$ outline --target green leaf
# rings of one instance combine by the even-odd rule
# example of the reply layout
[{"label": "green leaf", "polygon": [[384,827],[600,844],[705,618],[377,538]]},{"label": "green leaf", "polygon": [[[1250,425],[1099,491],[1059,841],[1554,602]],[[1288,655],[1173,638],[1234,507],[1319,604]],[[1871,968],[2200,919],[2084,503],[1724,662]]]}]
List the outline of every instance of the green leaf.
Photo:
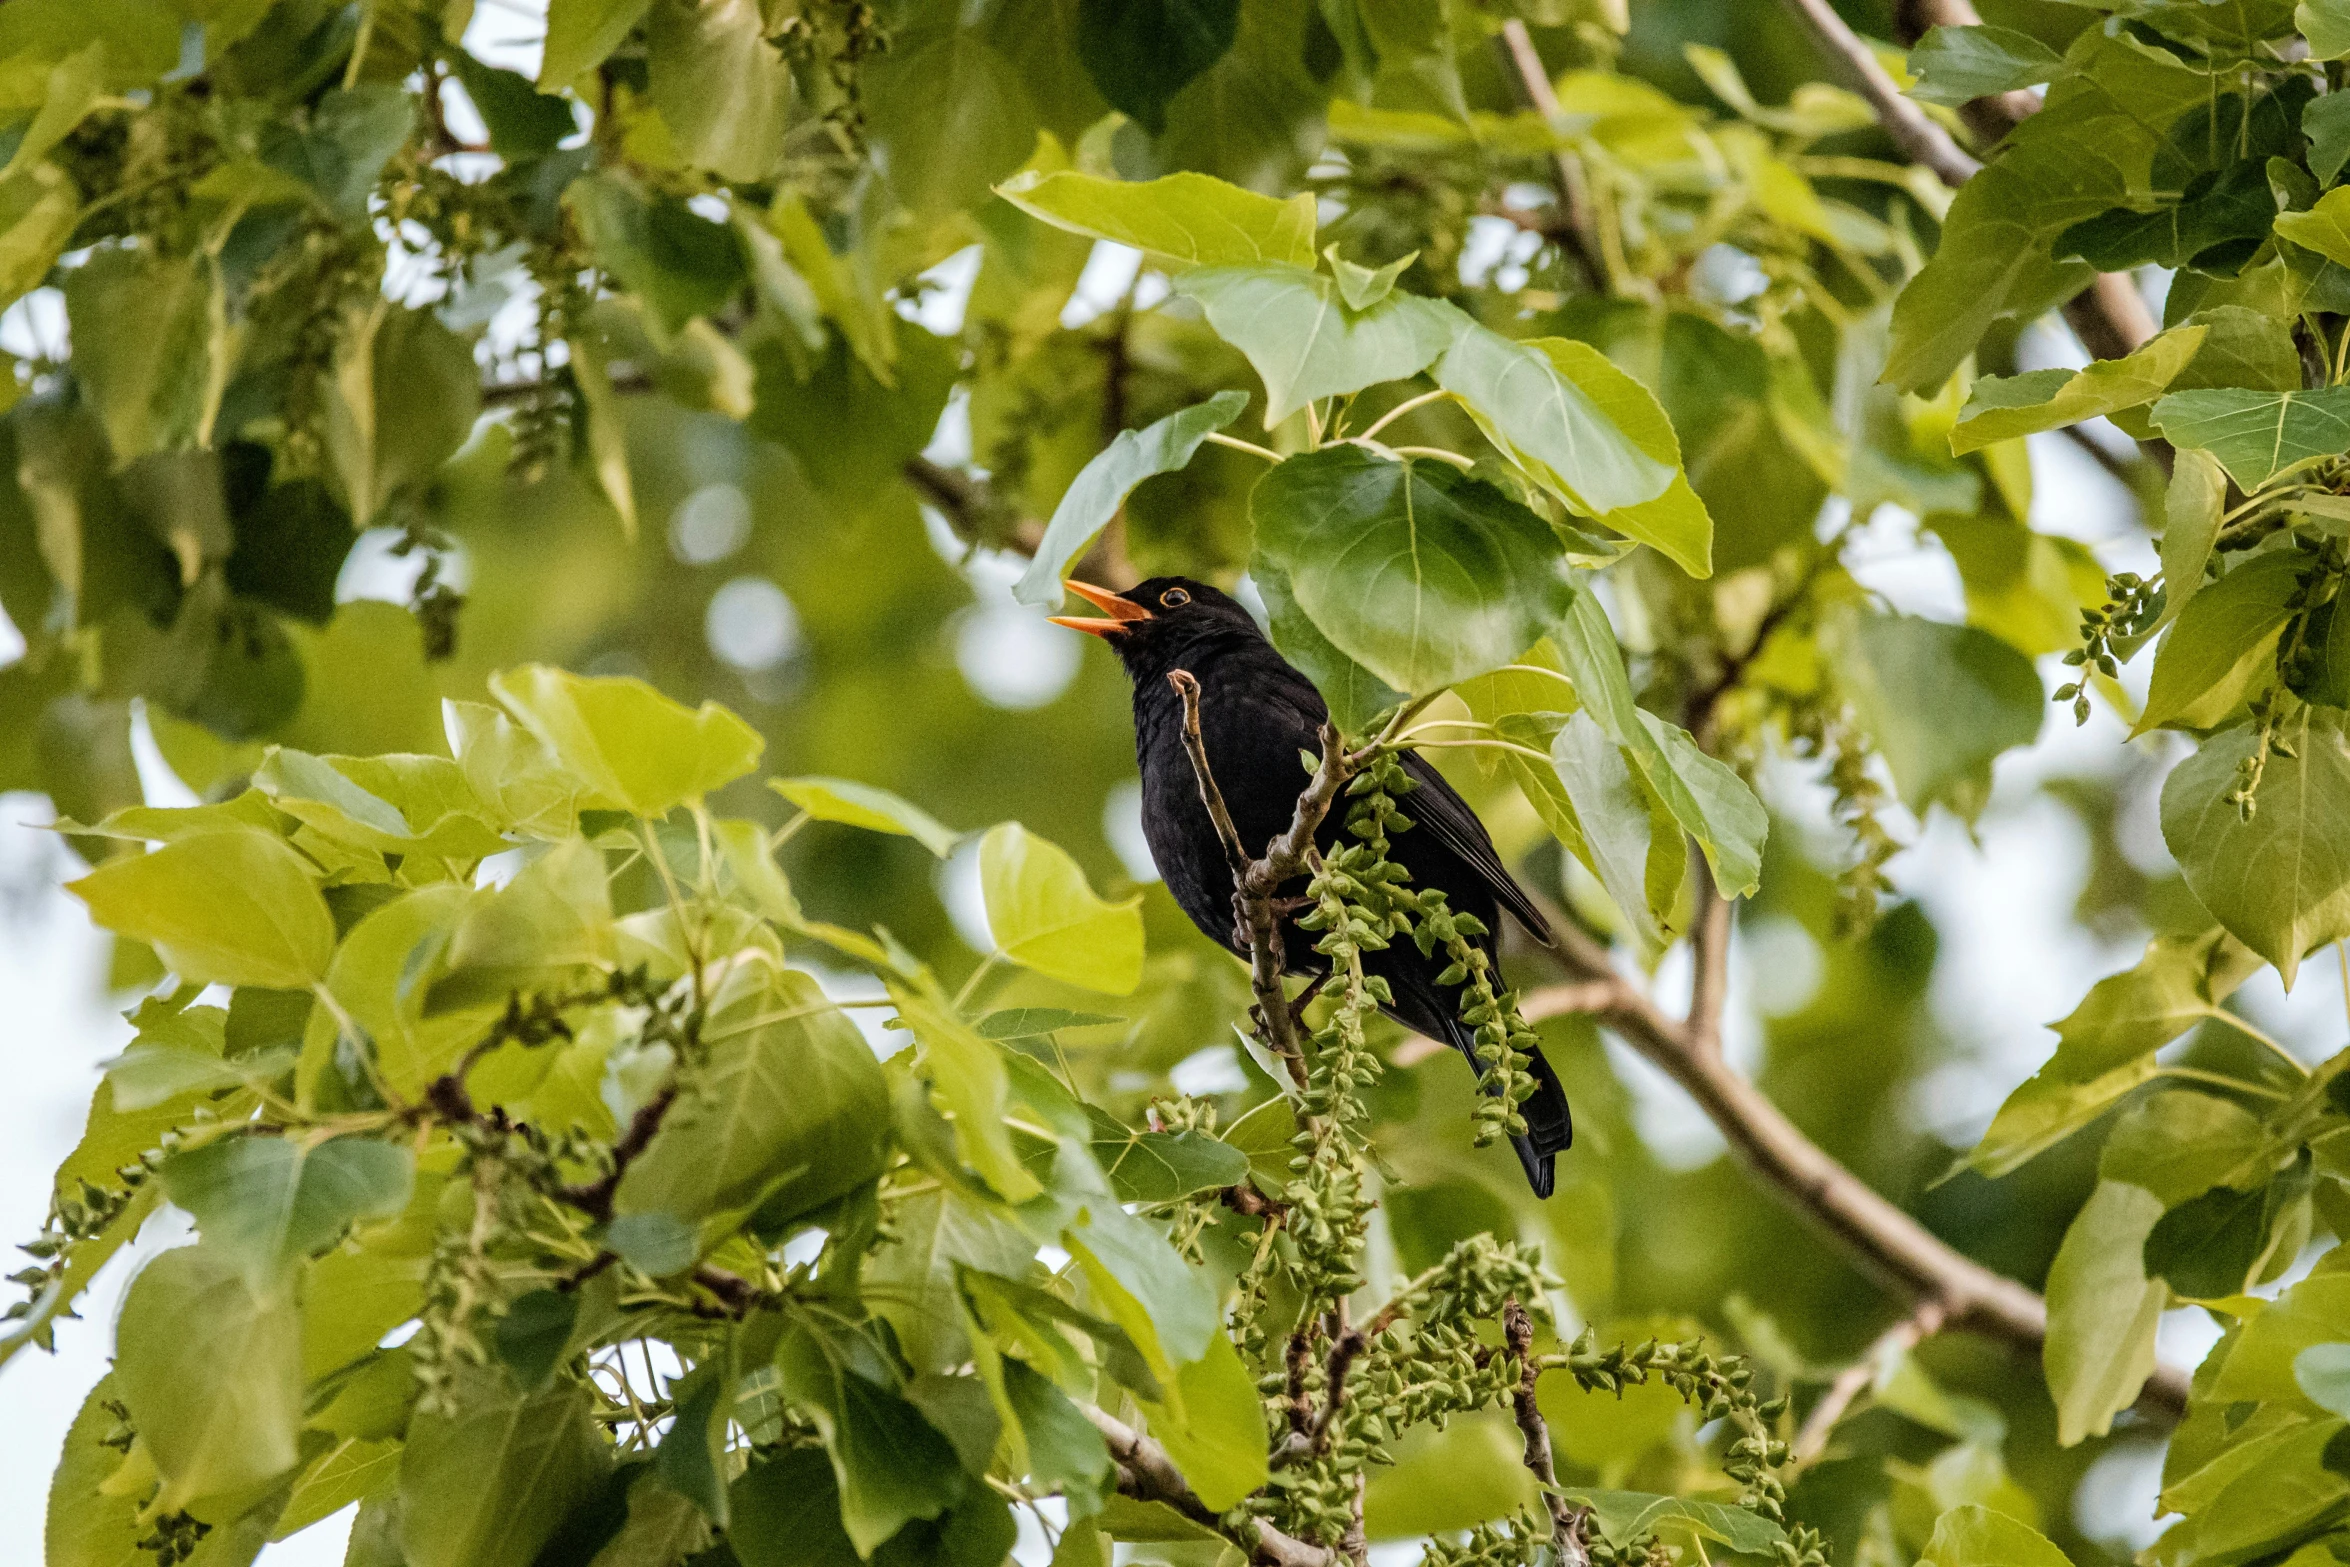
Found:
[{"label": "green leaf", "polygon": [[2341,710],[2304,708],[2279,723],[2276,735],[2292,747],[2292,756],[2271,748],[2249,822],[2227,797],[2236,787],[2239,767],[2258,747],[2255,728],[2239,727],[2213,736],[2169,774],[2161,794],[2162,833],[2191,891],[2231,934],[2275,965],[2289,987],[2302,954],[2321,943],[2350,935],[2350,844],[2338,829],[2350,811],[2350,747]]},{"label": "green leaf", "polygon": [[2172,626],[2156,657],[2145,710],[2132,732],[2134,736],[2165,724],[2204,729],[2222,723],[2274,670],[2277,641],[2294,614],[2306,558],[2290,548],[2248,560],[2193,597]]},{"label": "green leaf", "polygon": [[2333,1342],[2311,1345],[2294,1356],[2293,1367],[2295,1382],[2305,1397],[2332,1414],[2350,1419],[2350,1343]]},{"label": "green leaf", "polygon": [[980,848],[981,885],[990,929],[1004,959],[1083,988],[1112,995],[1129,995],[1140,981],[1145,944],[1139,894],[1113,904],[1100,898],[1088,886],[1083,872],[1065,851],[1009,821],[989,830]]},{"label": "green leaf", "polygon": [[543,56],[537,83],[543,92],[565,88],[603,62],[619,46],[648,11],[651,0],[550,0]]},{"label": "green leaf", "polygon": [[[2331,185],[2350,161],[2350,100],[2327,94],[2306,105],[2300,127],[2309,140],[2308,170],[2321,186]],[[2350,8],[2343,11],[2341,39],[2343,53],[2350,53]]]},{"label": "green leaf", "polygon": [[680,803],[699,798],[753,769],[764,747],[763,739],[738,717],[709,701],[691,710],[632,677],[580,677],[544,665],[529,665],[492,675],[489,688],[523,726],[594,792],[599,804],[658,819]]},{"label": "green leaf", "polygon": [[582,439],[578,456],[582,465],[619,520],[624,538],[634,539],[637,525],[636,501],[617,392],[612,384],[603,346],[594,334],[582,334],[567,341],[573,383],[578,392]]},{"label": "green leaf", "polygon": [[1128,1024],[1128,1019],[1103,1014],[1075,1012],[1057,1008],[1039,1007],[1017,1007],[992,1012],[976,1021],[974,1028],[981,1037],[999,1040],[1011,1040],[1046,1036],[1068,1029]]},{"label": "green leaf", "polygon": [[407,1205],[413,1180],[413,1159],[406,1147],[356,1136],[336,1137],[309,1149],[283,1136],[227,1137],[169,1159],[161,1166],[161,1179],[172,1202],[194,1215],[204,1245],[240,1263],[257,1292],[283,1280],[294,1265],[334,1244],[353,1223],[396,1216]]},{"label": "green leaf", "polygon": [[451,1413],[419,1411],[409,1429],[399,1480],[405,1567],[528,1567],[573,1510],[599,1487],[610,1464],[609,1445],[590,1421],[591,1396],[584,1386],[559,1379],[543,1394],[519,1396],[460,1381],[462,1403]]},{"label": "green leaf", "polygon": [[1155,136],[1165,130],[1167,105],[1179,90],[1208,70],[1232,47],[1238,31],[1241,0],[1078,0],[1075,50],[1102,97]]},{"label": "green leaf", "polygon": [[2008,28],[1976,24],[1933,26],[1910,51],[1907,65],[1917,80],[1907,90],[1911,97],[1952,108],[1962,108],[1971,101],[2051,81],[2065,69],[2062,58],[2036,37]]},{"label": "green leaf", "polygon": [[2159,545],[2165,590],[2164,609],[2148,636],[2175,620],[2203,588],[2205,571],[2218,535],[2225,503],[2226,481],[2222,468],[2211,453],[2190,449],[2178,452],[2166,491],[2165,524]]},{"label": "green leaf", "polygon": [[644,1153],[629,1165],[615,1197],[619,1213],[663,1211],[690,1223],[715,1214],[740,1213],[764,1205],[778,1220],[811,1210],[876,1177],[885,1161],[890,1093],[879,1062],[861,1033],[806,974],[743,961],[731,970],[712,999],[702,1035],[708,1058],[696,1068]]},{"label": "green leaf", "polygon": [[1937,801],[1971,822],[1989,800],[1993,761],[2009,748],[2031,744],[2039,734],[2046,704],[2040,679],[2029,658],[1985,631],[1901,615],[1858,614],[1845,623],[1839,635],[1838,676],[1861,721],[1887,761],[1904,804],[1921,815]]},{"label": "green leaf", "polygon": [[1440,356],[1462,328],[1463,317],[1448,303],[1395,293],[1359,313],[1346,307],[1332,278],[1284,264],[1206,267],[1178,275],[1176,289],[1200,302],[1216,332],[1245,355],[1264,383],[1267,400],[1265,427],[1269,430],[1309,403],[1417,374]]},{"label": "green leaf", "polygon": [[2099,981],[2070,1016],[2054,1025],[2061,1039],[2053,1059],[2008,1097],[1966,1163],[1992,1177],[2005,1175],[2104,1113],[2123,1095],[2155,1076],[2154,1052],[2192,1026],[2219,1013],[2218,1004],[2258,968],[2258,960],[2223,931],[2213,930],[2185,939],[2157,936],[2134,968]]},{"label": "green leaf", "polygon": [[1562,1495],[1591,1509],[1602,1537],[1622,1549],[1662,1530],[1682,1531],[1720,1542],[1738,1553],[1769,1554],[1784,1538],[1784,1531],[1768,1519],[1750,1510],[1727,1505],[1644,1493],[1563,1487]]},{"label": "green leaf", "polygon": [[448,62],[482,118],[494,151],[514,162],[545,156],[577,130],[577,121],[569,99],[536,91],[529,79],[517,73],[487,65],[461,49],[452,52]]},{"label": "green leaf", "polygon": [[923,1048],[919,1067],[946,1113],[952,1117],[958,1155],[1009,1203],[1021,1203],[1040,1194],[1043,1186],[1021,1162],[1004,1123],[1009,1100],[1008,1076],[1001,1047],[977,1035],[945,1006],[898,986],[891,991],[899,1007],[898,1025],[914,1033]]},{"label": "green leaf", "polygon": [[2350,1319],[2350,1274],[2319,1271],[2294,1284],[2244,1324],[2233,1347],[2199,1396],[2220,1404],[2291,1400],[2299,1395],[2296,1359],[2309,1346],[2339,1341],[2341,1322]]},{"label": "green leaf", "polygon": [[1063,494],[1029,565],[1012,590],[1017,601],[1039,607],[1057,606],[1063,597],[1062,577],[1100,531],[1116,516],[1130,491],[1148,477],[1185,468],[1208,435],[1229,425],[1247,405],[1247,395],[1225,390],[1204,401],[1159,420],[1141,430],[1121,430],[1106,449],[1088,463]]},{"label": "green leaf", "polygon": [[2275,1164],[2274,1150],[2261,1121],[2230,1100],[2205,1092],[2166,1091],[2141,1099],[2117,1122],[2099,1154],[2099,1175],[2105,1181],[2125,1181],[2153,1193],[2166,1209],[2220,1185],[2242,1185],[2268,1172]]},{"label": "green leaf", "polygon": [[73,131],[94,105],[103,90],[108,51],[103,41],[95,41],[48,67],[39,108],[4,166],[0,166],[0,181],[6,181],[36,165]]},{"label": "green leaf", "polygon": [[786,1330],[775,1353],[783,1394],[814,1424],[824,1439],[839,1489],[840,1521],[858,1553],[867,1556],[912,1520],[936,1518],[962,1498],[967,1482],[952,1446],[895,1390],[847,1362],[842,1343],[796,1323]]},{"label": "green leaf", "polygon": [[2169,1301],[2164,1284],[2148,1278],[2140,1255],[2149,1233],[2163,1214],[2162,1199],[2137,1186],[2109,1179],[2101,1181],[2069,1226],[2048,1273],[2049,1328],[2043,1347],[2044,1365],[2058,1416],[2058,1442],[2066,1447],[2109,1432],[2114,1415],[2132,1404],[2156,1364],[2155,1330]]},{"label": "green leaf", "polygon": [[1501,1518],[1525,1506],[1542,1506],[1533,1476],[1522,1466],[1523,1440],[1513,1425],[1494,1413],[1453,1416],[1441,1433],[1425,1428],[1395,1447],[1396,1464],[1371,1471],[1364,1508],[1367,1537],[1374,1542],[1452,1532]]},{"label": "green leaf", "polygon": [[[153,1525],[141,1522],[145,1498],[114,1482],[125,1473],[127,1454],[108,1440],[120,1431],[120,1390],[116,1376],[102,1377],[83,1402],[65,1436],[58,1464],[50,1481],[42,1540],[44,1567],[144,1567],[155,1560],[138,1542],[153,1535]],[[267,1538],[266,1524],[242,1519],[207,1533],[187,1560],[188,1567],[248,1567]]]},{"label": "green leaf", "polygon": [[1121,1201],[1151,1204],[1170,1202],[1193,1193],[1232,1186],[1247,1179],[1249,1164],[1246,1154],[1210,1134],[1189,1130],[1179,1132],[1135,1131],[1096,1109],[1093,1153]]},{"label": "green leaf", "polygon": [[768,175],[781,157],[794,95],[790,63],[766,37],[769,30],[756,0],[656,0],[647,15],[646,63],[650,102],[659,112],[681,158],[728,181],[754,183]]},{"label": "green leaf", "polygon": [[564,1356],[580,1314],[580,1291],[542,1288],[518,1296],[498,1321],[495,1334],[496,1353],[522,1391],[533,1394],[543,1389]]},{"label": "green leaf", "polygon": [[2350,190],[2337,189],[2326,192],[2308,211],[2279,213],[2273,227],[2278,235],[2341,265],[2350,266]]},{"label": "green leaf", "polygon": [[1344,303],[1351,310],[1362,311],[1376,304],[1391,292],[1397,279],[1418,257],[1419,251],[1413,251],[1376,269],[1368,268],[1347,260],[1340,255],[1338,246],[1334,243],[1324,248],[1323,255],[1330,267]]},{"label": "green leaf", "polygon": [[[1550,747],[1552,764],[1578,828],[1578,855],[1597,877],[1646,950],[1667,944],[1663,928],[1672,910],[1654,908],[1649,897],[1651,859],[1659,847],[1653,819],[1657,803],[1624,752],[1586,710],[1575,712],[1561,728]],[[1663,853],[1684,853],[1678,829],[1663,833]]]},{"label": "green leaf", "polygon": [[1578,591],[1556,628],[1554,640],[1585,709],[1638,769],[1649,788],[1683,830],[1696,839],[1724,896],[1746,897],[1758,888],[1768,817],[1749,787],[1722,763],[1704,754],[1690,735],[1637,707],[1612,630],[1594,595]]},{"label": "green leaf", "polygon": [[1363,730],[1373,717],[1403,701],[1404,696],[1333,645],[1298,602],[1286,570],[1260,551],[1251,562],[1250,573],[1266,606],[1269,637],[1284,656],[1314,683],[1342,732],[1352,734]]},{"label": "green leaf", "polygon": [[2242,1293],[2268,1271],[2281,1244],[2288,1260],[2307,1237],[2306,1198],[2310,1182],[2309,1165],[2298,1159],[2271,1178],[2273,1159],[2252,1170],[2249,1188],[2218,1185],[2169,1209],[2149,1232],[2143,1248],[2147,1274],[2166,1280],[2175,1294],[2190,1299],[2222,1299]]},{"label": "green leaf", "polygon": [[1254,1379],[1221,1329],[1211,1332],[1204,1356],[1183,1364],[1176,1377],[1179,1400],[1152,1409],[1152,1429],[1203,1504],[1219,1511],[1236,1505],[1267,1482],[1268,1464],[1264,1419]]},{"label": "green leaf", "polygon": [[2301,0],[2294,10],[2294,27],[2307,38],[2311,59],[2332,60],[2350,56],[2350,6],[2345,6],[2341,0]]},{"label": "green leaf", "polygon": [[1046,172],[1031,169],[997,187],[997,194],[1022,211],[1066,231],[1139,248],[1154,262],[1171,270],[1198,266],[1233,267],[1272,264],[1311,270],[1315,262],[1315,203],[1307,192],[1279,201],[1202,173],[1182,172],[1132,184],[1068,170]]},{"label": "green leaf", "polygon": [[1427,693],[1503,664],[1539,638],[1567,592],[1564,563],[1547,524],[1493,487],[1434,459],[1392,461],[1354,445],[1335,445],[1283,462],[1260,479],[1249,502],[1261,555],[1286,575],[1297,603],[1331,644],[1389,686]]},{"label": "green leaf", "polygon": [[81,205],[71,179],[53,166],[44,162],[0,183],[0,301],[11,304],[41,283],[57,261],[80,218]]},{"label": "green leaf", "polygon": [[2063,1552],[2026,1524],[2004,1514],[1970,1502],[1941,1514],[1920,1562],[1937,1567],[2071,1567]]},{"label": "green leaf", "polygon": [[2193,359],[2207,336],[2206,327],[2183,326],[2161,334],[2125,358],[2095,361],[2077,373],[2060,370],[2034,371],[2011,377],[1978,378],[1950,436],[1951,451],[1962,454],[2023,435],[2056,428],[2154,401]]},{"label": "green leaf", "polygon": [[1052,1382],[1019,1360],[1007,1358],[1000,1362],[1006,1397],[1026,1451],[1028,1472],[1042,1487],[1063,1492],[1075,1518],[1094,1512],[1117,1474],[1102,1436],[1075,1406]]},{"label": "green leaf", "polygon": [[961,25],[956,11],[942,9],[913,12],[914,25],[894,32],[888,53],[861,66],[869,133],[896,196],[915,214],[934,221],[954,217],[983,203],[989,187],[1018,169],[1036,143],[1039,126],[1028,85],[1010,57],[979,28]]},{"label": "green leaf", "polygon": [[331,476],[357,527],[369,524],[395,494],[428,480],[465,441],[479,411],[479,374],[469,345],[449,330],[431,310],[406,310],[380,299],[346,314],[331,375],[327,378],[323,434]]},{"label": "green leaf", "polygon": [[237,1258],[202,1245],[163,1252],[133,1280],[119,1316],[115,1373],[119,1393],[163,1481],[157,1504],[163,1511],[259,1485],[294,1467],[303,1405],[300,1316],[292,1290],[281,1283],[257,1290]]},{"label": "green leaf", "polygon": [[2267,391],[2244,389],[2205,389],[2170,393],[2155,404],[2151,420],[2178,447],[2209,450],[2241,488],[2251,493],[2291,468],[2350,448],[2350,387],[2332,387],[2311,391]]},{"label": "green leaf", "polygon": [[221,285],[217,269],[201,256],[166,259],[139,250],[101,249],[66,277],[64,291],[74,346],[74,375],[104,427],[117,464],[167,449],[208,444],[214,396],[214,355],[224,350],[213,329],[214,294]]},{"label": "green leaf", "polygon": [[[1647,390],[1589,345],[1556,338],[1517,342],[1473,324],[1461,330],[1435,369],[1437,383],[1462,399],[1487,434],[1545,487],[1582,514],[1613,523],[1611,515],[1658,500],[1672,487],[1680,455],[1670,425]],[[1645,538],[1694,575],[1706,574],[1711,529],[1704,540],[1668,536]]]},{"label": "green leaf", "polygon": [[950,854],[963,835],[945,826],[920,808],[890,792],[850,780],[821,777],[770,780],[769,787],[812,818],[881,833],[914,838],[940,859]]},{"label": "green leaf", "polygon": [[305,860],[281,838],[255,828],[228,828],[191,836],[138,855],[117,859],[66,887],[86,903],[97,925],[150,943],[176,974],[196,982],[301,989],[324,977],[336,941],[332,919]]}]

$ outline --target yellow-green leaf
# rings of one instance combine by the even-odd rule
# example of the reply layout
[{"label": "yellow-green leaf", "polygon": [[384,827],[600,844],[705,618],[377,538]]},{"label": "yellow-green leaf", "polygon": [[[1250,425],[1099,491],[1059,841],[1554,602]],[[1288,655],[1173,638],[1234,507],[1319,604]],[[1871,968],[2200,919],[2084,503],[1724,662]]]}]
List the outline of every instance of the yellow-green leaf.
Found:
[{"label": "yellow-green leaf", "polygon": [[1093,892],[1077,864],[1065,851],[1009,821],[989,830],[980,849],[981,882],[990,927],[1003,958],[1040,973],[1105,994],[1129,995],[1140,981],[1144,951],[1144,931],[1139,894],[1112,904]]}]

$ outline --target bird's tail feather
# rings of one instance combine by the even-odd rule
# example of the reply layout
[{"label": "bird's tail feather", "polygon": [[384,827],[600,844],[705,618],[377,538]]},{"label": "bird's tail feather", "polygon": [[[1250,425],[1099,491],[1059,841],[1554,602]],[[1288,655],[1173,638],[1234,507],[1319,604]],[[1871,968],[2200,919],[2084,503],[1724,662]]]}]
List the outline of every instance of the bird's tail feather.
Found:
[{"label": "bird's tail feather", "polygon": [[[1512,1135],[1510,1141],[1536,1197],[1546,1199],[1554,1192],[1554,1155],[1571,1147],[1573,1132],[1571,1111],[1561,1081],[1539,1047],[1529,1052],[1529,1071],[1536,1088],[1518,1108],[1528,1127],[1525,1133]],[[1456,1018],[1446,1018],[1446,1039],[1468,1059],[1474,1071],[1477,1067],[1473,1032]]]}]

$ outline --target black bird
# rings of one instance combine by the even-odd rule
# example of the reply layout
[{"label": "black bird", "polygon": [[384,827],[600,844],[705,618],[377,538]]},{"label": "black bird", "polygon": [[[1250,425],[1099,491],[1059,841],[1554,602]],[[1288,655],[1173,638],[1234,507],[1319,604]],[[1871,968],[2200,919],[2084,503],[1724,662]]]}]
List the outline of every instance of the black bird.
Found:
[{"label": "black bird", "polygon": [[[1102,610],[1106,618],[1053,617],[1055,623],[1100,636],[1116,651],[1132,681],[1145,839],[1173,897],[1202,932],[1236,954],[1231,872],[1182,742],[1183,704],[1166,676],[1185,669],[1199,682],[1202,736],[1212,772],[1243,842],[1254,855],[1289,826],[1305,780],[1299,753],[1319,754],[1319,732],[1329,713],[1316,687],[1272,646],[1243,606],[1215,588],[1180,577],[1157,577],[1121,595],[1072,580],[1065,586]],[[1406,754],[1402,763],[1419,783],[1406,805],[1414,827],[1394,837],[1392,852],[1418,887],[1442,889],[1452,910],[1473,914],[1489,928],[1481,944],[1497,960],[1498,907],[1505,907],[1537,939],[1549,944],[1552,934],[1539,908],[1502,865],[1483,826],[1465,801],[1417,754]],[[1365,969],[1388,979],[1395,1003],[1383,1009],[1404,1026],[1457,1048],[1475,1064],[1472,1030],[1457,1018],[1457,989],[1436,985],[1445,957],[1424,958],[1409,941],[1366,955]],[[1554,1155],[1571,1145],[1570,1106],[1553,1069],[1537,1050],[1529,1064],[1538,1089],[1520,1108],[1529,1130],[1510,1139],[1537,1197],[1551,1195]],[[1293,931],[1283,943],[1292,968],[1314,964],[1313,935]],[[1332,811],[1317,836],[1325,848],[1338,841],[1343,811]]]}]

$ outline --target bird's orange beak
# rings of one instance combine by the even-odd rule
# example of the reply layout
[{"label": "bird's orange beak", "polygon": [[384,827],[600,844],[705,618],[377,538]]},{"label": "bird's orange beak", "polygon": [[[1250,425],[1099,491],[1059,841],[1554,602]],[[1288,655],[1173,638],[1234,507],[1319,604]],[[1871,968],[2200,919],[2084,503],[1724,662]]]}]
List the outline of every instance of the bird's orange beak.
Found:
[{"label": "bird's orange beak", "polygon": [[1052,623],[1105,638],[1123,631],[1128,624],[1154,618],[1149,610],[1105,589],[1072,579],[1064,582],[1066,589],[1104,611],[1107,618],[1053,616],[1049,618]]}]

